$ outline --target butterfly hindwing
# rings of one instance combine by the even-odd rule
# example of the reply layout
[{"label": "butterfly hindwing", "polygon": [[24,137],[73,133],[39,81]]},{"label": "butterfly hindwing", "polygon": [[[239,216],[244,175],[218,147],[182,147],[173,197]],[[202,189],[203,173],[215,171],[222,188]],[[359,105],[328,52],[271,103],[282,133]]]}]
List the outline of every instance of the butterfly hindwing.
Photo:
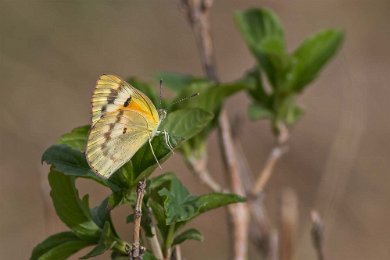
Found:
[{"label": "butterfly hindwing", "polygon": [[91,129],[88,139],[86,156],[91,168],[102,177],[107,178],[129,160],[142,145],[146,143],[151,136],[153,129],[149,129],[150,126],[143,116],[135,111],[127,110],[120,110],[105,115],[100,119],[96,123]]}]

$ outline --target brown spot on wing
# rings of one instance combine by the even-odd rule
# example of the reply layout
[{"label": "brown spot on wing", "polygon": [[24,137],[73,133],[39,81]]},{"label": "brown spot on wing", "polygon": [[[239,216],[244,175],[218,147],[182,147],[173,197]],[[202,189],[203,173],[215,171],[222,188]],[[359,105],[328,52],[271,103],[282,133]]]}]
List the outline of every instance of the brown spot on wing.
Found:
[{"label": "brown spot on wing", "polygon": [[125,107],[127,107],[129,104],[131,100],[131,96],[125,101],[124,106]]},{"label": "brown spot on wing", "polygon": [[[123,114],[123,111],[120,111],[116,117],[116,121],[113,123],[109,124],[109,130],[105,133],[103,134],[105,141],[101,144],[100,148],[102,149],[102,154],[107,157],[108,155],[107,143],[111,140],[111,133],[115,126],[120,120]],[[127,132],[127,128],[125,128],[126,130]]]},{"label": "brown spot on wing", "polygon": [[111,125],[110,124],[110,130],[107,132],[103,134],[105,135],[103,135],[105,139],[105,142],[108,142],[111,138],[111,136],[110,131],[111,131],[113,127],[111,129]]},{"label": "brown spot on wing", "polygon": [[118,92],[119,88],[118,90],[114,89],[112,89],[111,88],[110,93],[107,98],[107,99],[108,104],[113,104],[118,95]]},{"label": "brown spot on wing", "polygon": [[107,105],[103,105],[101,109],[101,112],[102,114],[106,112],[107,108]]}]

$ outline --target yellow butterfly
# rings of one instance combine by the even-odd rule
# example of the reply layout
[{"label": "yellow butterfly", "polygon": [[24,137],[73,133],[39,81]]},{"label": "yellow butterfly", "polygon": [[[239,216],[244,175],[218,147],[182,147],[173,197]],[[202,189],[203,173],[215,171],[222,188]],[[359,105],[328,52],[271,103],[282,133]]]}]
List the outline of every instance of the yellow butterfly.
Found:
[{"label": "yellow butterfly", "polygon": [[149,98],[139,90],[133,87],[125,81],[114,75],[102,75],[97,82],[92,99],[92,122],[90,131],[88,137],[86,151],[86,156],[88,163],[95,173],[104,178],[108,178],[123,165],[148,141],[154,157],[159,165],[159,163],[151,145],[151,141],[154,136],[161,133],[165,135],[166,143],[170,150],[174,150],[170,143],[168,133],[164,130],[158,132],[158,128],[161,122],[166,116],[166,111],[162,109],[157,110]]}]

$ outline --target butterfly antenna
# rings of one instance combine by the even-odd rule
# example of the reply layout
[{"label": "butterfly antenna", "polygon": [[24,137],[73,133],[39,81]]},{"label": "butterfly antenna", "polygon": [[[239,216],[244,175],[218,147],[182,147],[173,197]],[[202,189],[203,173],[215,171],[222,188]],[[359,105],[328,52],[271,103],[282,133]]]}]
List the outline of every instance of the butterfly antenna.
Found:
[{"label": "butterfly antenna", "polygon": [[160,79],[160,92],[159,96],[160,100],[160,108],[162,108],[162,89],[163,81],[164,80]]},{"label": "butterfly antenna", "polygon": [[187,100],[197,96],[199,95],[199,93],[195,93],[190,96],[185,97],[178,100],[173,103],[172,105],[174,105],[178,103],[180,103]]}]

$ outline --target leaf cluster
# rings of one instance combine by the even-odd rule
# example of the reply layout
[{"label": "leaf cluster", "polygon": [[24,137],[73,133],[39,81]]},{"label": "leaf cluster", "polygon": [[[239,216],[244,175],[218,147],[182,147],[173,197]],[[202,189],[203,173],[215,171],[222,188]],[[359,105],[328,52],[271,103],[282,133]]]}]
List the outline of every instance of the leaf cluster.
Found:
[{"label": "leaf cluster", "polygon": [[249,9],[251,10],[237,12],[235,18],[238,27],[247,45],[257,62],[256,66],[240,80],[247,85],[252,101],[248,111],[250,118],[254,120],[263,119],[268,119],[271,121],[273,130],[278,134],[281,126],[291,126],[297,122],[299,118],[303,115],[304,109],[296,103],[296,98],[319,74],[319,73],[335,54],[339,48],[343,40],[343,32],[337,29],[327,29],[314,34],[306,38],[292,53],[288,53],[285,41],[283,28],[277,16],[271,11],[267,9]]},{"label": "leaf cluster", "polygon": [[[99,178],[90,168],[86,160],[85,151],[87,137],[90,125],[76,128],[60,137],[58,142],[47,149],[42,156],[42,160],[51,166],[49,174],[50,194],[57,214],[62,221],[71,230],[50,236],[34,248],[31,259],[51,259],[66,258],[83,248],[93,246],[90,252],[81,258],[85,259],[102,254],[108,250],[112,250],[112,259],[129,254],[130,244],[120,238],[111,219],[111,213],[117,206],[127,204],[134,208],[136,187],[139,181],[149,177],[158,165],[148,144],[141,147],[128,163],[122,167],[107,180]],[[189,221],[201,214],[215,208],[238,202],[245,201],[242,197],[232,194],[222,194],[218,193],[199,196],[191,195],[173,173],[166,173],[147,181],[147,192],[143,202],[145,211],[150,210],[151,214],[142,218],[142,227],[146,237],[151,236],[150,224],[152,219],[156,219],[159,239],[166,255],[171,248],[189,239],[202,240],[202,234],[197,230],[193,229],[181,230]],[[170,111],[160,127],[169,133],[172,146],[178,149],[191,139],[193,140],[204,134],[205,129],[209,127],[214,118],[214,112],[221,106],[222,98],[218,97],[225,95],[226,90],[214,91],[215,101],[198,100],[204,102],[202,106],[176,106],[168,107]],[[75,185],[77,178],[85,178],[93,180],[111,190],[111,194],[102,201],[100,205],[90,208],[87,195],[81,198]],[[156,136],[152,141],[153,151],[161,164],[172,154],[165,142],[164,136]],[[130,82],[153,99],[157,100],[157,95],[149,85],[134,78]],[[153,255],[148,251],[144,259],[153,259]],[[212,84],[207,82],[207,91],[211,91]],[[185,94],[179,92],[179,97]],[[128,220],[133,219],[130,215]]]}]

